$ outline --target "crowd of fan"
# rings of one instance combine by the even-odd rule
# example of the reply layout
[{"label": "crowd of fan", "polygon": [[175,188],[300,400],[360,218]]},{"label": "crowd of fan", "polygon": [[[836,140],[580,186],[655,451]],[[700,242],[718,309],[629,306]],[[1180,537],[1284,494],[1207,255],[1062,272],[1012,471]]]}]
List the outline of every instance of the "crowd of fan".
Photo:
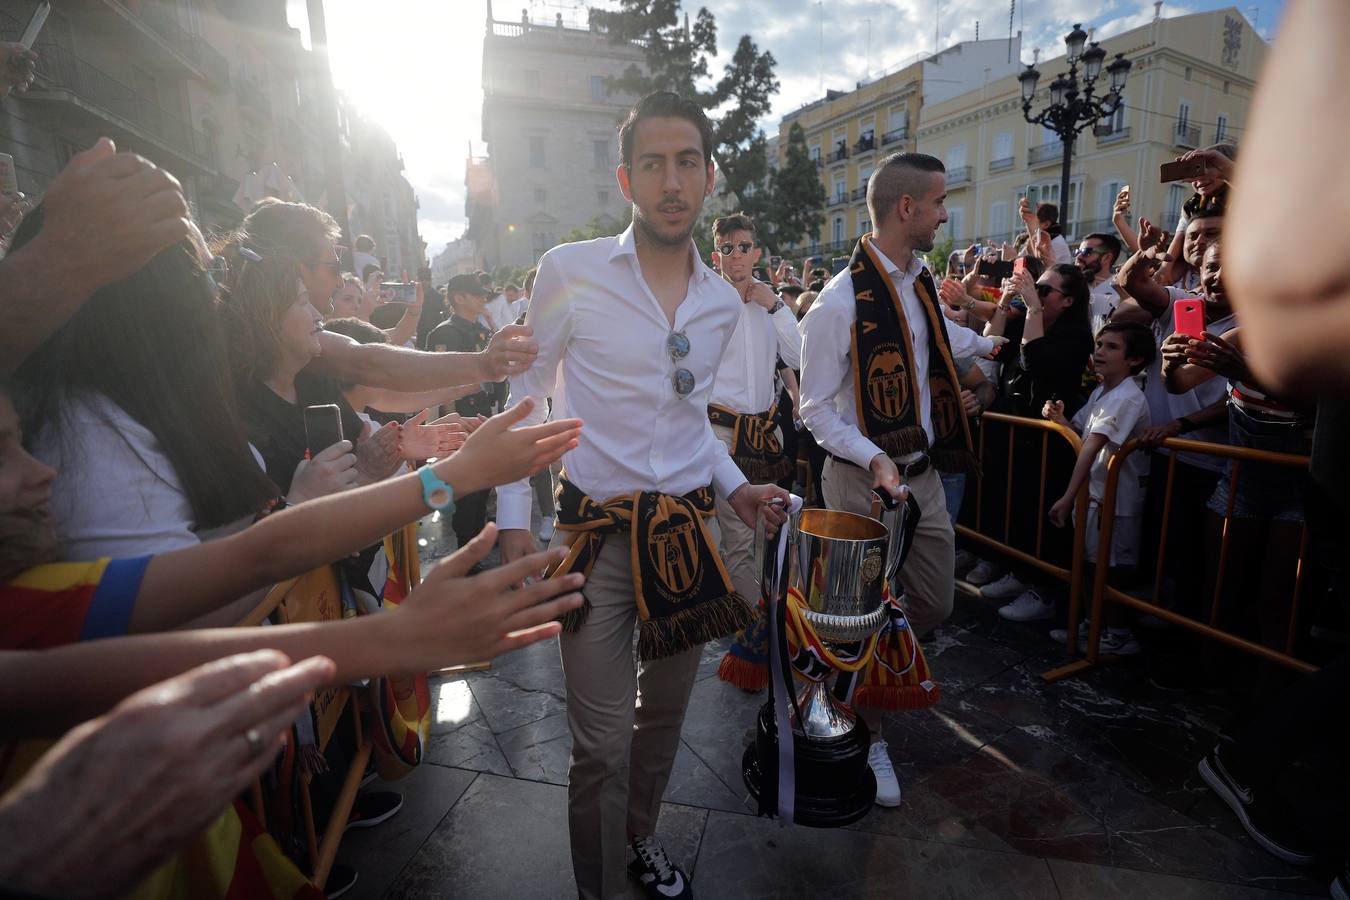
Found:
[{"label": "crowd of fan", "polygon": [[[491,487],[535,475],[543,532],[552,516],[550,468],[581,434],[576,419],[512,429],[530,410],[529,400],[502,414],[502,381],[530,366],[536,347],[522,324],[532,284],[494,286],[488,273],[387,280],[373,241],[363,235],[347,253],[328,214],[304,204],[264,200],[229,235],[203,237],[173,176],[104,139],[69,162],[34,209],[14,201],[4,209],[8,250],[0,269],[0,577],[0,702],[8,751],[0,771],[0,881],[39,896],[87,897],[129,888],[216,825],[290,734],[304,744],[308,696],[321,686],[484,660],[558,633],[557,618],[581,603],[579,575],[515,586],[561,555],[551,550],[492,570],[480,567],[497,535],[488,518]],[[1232,487],[1223,458],[1159,446],[1174,437],[1303,455],[1325,423],[1309,394],[1276,389],[1305,377],[1296,365],[1251,352],[1224,283],[1225,236],[1235,149],[1227,144],[1189,153],[1208,167],[1174,232],[1130,216],[1128,191],[1116,200],[1118,234],[1090,233],[1071,251],[1052,205],[1021,206],[1027,232],[1013,245],[954,253],[939,292],[952,323],[1007,340],[992,359],[958,359],[962,413],[1033,464],[1040,436],[979,420],[984,411],[1046,419],[1079,435],[1082,450],[1047,462],[1059,496],[1042,497],[1038,470],[985,465],[983,498],[973,496],[965,473],[943,473],[950,518],[1010,519],[1013,545],[1029,547],[1041,507],[1057,527],[1046,539],[1046,558],[1064,553],[1076,495],[1088,486],[1087,557],[1125,589],[1147,589],[1157,552],[1165,553],[1158,605],[1205,618],[1226,532],[1230,564],[1219,626],[1277,647],[1287,635],[1305,521],[1313,530],[1311,578],[1339,601],[1339,564],[1323,547],[1344,529],[1334,497],[1297,469],[1249,463]],[[380,605],[382,537],[424,514],[435,482],[453,487],[459,551],[428,574],[397,616],[367,615],[320,624],[231,629],[275,583],[338,559],[361,609]],[[965,549],[955,571],[1014,623],[1055,618],[1059,596],[1027,571]],[[798,489],[819,501],[822,453],[804,427],[790,369],[780,409],[787,452],[804,463]],[[833,273],[812,257],[797,268],[787,259],[760,274],[802,319]],[[1140,442],[1120,481],[1109,560],[1096,558],[1098,519],[1110,456],[1131,440]],[[1267,777],[1250,742],[1204,763],[1238,787]],[[1113,611],[1099,649],[1123,655],[1141,652],[1140,625]],[[306,407],[336,406],[343,439],[315,448],[306,433]],[[341,760],[307,755],[318,803],[332,803]],[[378,823],[398,810],[399,797],[374,791],[356,801],[354,823]],[[1345,710],[1345,658],[1324,668],[1318,695]],[[1187,299],[1202,301],[1203,334],[1182,329],[1173,312]],[[1293,862],[1295,838],[1275,841]],[[1011,277],[989,277],[1010,260]],[[1168,541],[1155,545],[1166,514]]]}]

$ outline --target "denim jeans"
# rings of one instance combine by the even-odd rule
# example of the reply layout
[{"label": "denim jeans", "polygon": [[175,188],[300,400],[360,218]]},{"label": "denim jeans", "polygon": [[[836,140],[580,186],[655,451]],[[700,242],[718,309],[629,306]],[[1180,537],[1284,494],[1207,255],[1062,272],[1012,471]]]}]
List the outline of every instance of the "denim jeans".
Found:
[{"label": "denim jeans", "polygon": [[946,509],[954,528],[963,503],[967,477],[965,473],[948,473],[939,471],[945,497]]}]

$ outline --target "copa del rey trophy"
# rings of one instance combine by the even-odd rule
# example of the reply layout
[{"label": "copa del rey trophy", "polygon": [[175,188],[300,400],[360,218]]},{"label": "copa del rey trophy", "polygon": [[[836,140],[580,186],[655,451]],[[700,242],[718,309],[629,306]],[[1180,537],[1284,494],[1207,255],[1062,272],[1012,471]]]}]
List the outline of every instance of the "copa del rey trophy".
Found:
[{"label": "copa del rey trophy", "polygon": [[755,738],[743,755],[743,776],[763,815],[777,815],[782,821],[816,827],[840,827],[858,820],[871,810],[877,783],[868,764],[870,729],[847,702],[863,670],[870,664],[878,636],[893,615],[890,597],[899,595],[896,576],[910,544],[919,517],[918,508],[904,487],[900,500],[878,496],[880,518],[823,509],[802,509],[800,497],[792,496],[788,519],[776,539],[763,546],[761,587],[770,622],[770,696],[758,714]]}]

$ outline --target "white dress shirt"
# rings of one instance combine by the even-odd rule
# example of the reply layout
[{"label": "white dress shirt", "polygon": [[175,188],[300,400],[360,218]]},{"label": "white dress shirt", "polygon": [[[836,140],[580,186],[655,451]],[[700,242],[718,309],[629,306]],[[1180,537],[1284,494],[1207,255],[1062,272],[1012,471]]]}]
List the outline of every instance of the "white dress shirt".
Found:
[{"label": "white dress shirt", "polygon": [[754,414],[768,411],[776,398],[774,379],[778,356],[790,368],[799,369],[801,365],[801,336],[795,314],[785,305],[771,315],[755,302],[744,302],[736,325],[718,369],[710,402],[737,412]]},{"label": "white dress shirt", "polygon": [[[544,422],[547,412],[541,398],[551,397],[556,418],[579,417],[585,422],[578,447],[563,456],[567,478],[588,495],[600,501],[639,490],[679,495],[711,484],[725,498],[747,480],[715,437],[706,412],[715,376],[743,306],[737,291],[699,260],[691,242],[694,269],[684,300],[676,310],[674,328],[641,274],[631,225],[622,235],[556,246],[541,258],[526,320],[539,346],[538,360],[525,374],[511,379],[509,407],[528,395],[540,401],[522,425]],[[528,479],[498,487],[498,527],[529,529],[532,491]],[[665,346],[673,330],[687,335],[691,352],[674,362]],[[672,379],[677,368],[689,369],[695,380],[693,392],[682,398],[676,394]]]},{"label": "white dress shirt", "polygon": [[[856,314],[856,301],[850,271],[846,268],[829,281],[802,321],[803,337],[801,391],[802,420],[822,448],[865,469],[882,450],[859,430],[855,403],[853,371],[850,358]],[[922,261],[914,257],[904,271],[872,245],[874,251],[899,295],[913,341],[910,363],[918,375],[920,420],[931,444],[934,439],[931,411],[931,389],[928,382],[929,318],[913,286],[923,267]],[[953,327],[944,316],[939,316],[950,341],[953,357],[989,355],[994,342],[966,327]]]},{"label": "white dress shirt", "polygon": [[484,314],[479,316],[478,321],[486,327],[495,332],[514,322],[513,304],[507,300],[504,294],[498,294],[486,303],[484,309]]}]

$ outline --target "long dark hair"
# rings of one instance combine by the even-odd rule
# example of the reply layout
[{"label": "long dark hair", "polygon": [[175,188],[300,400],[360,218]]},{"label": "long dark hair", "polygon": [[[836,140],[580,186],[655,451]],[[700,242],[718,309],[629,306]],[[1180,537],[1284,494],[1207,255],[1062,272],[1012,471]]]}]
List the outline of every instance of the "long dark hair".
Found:
[{"label": "long dark hair", "polygon": [[1059,315],[1051,330],[1082,329],[1090,335],[1090,315],[1089,311],[1090,289],[1085,276],[1075,264],[1055,264],[1048,269],[1060,275],[1063,294],[1074,302]]},{"label": "long dark hair", "polygon": [[[97,290],[71,319],[26,360],[14,376],[15,398],[27,434],[62,441],[71,402],[101,394],[155,435],[189,501],[197,529],[212,528],[258,512],[278,492],[250,452],[241,419],[218,310],[219,301],[198,246],[189,239],[163,251],[134,275]],[[40,208],[25,218],[15,237],[15,248],[27,243],[42,228]]]}]

